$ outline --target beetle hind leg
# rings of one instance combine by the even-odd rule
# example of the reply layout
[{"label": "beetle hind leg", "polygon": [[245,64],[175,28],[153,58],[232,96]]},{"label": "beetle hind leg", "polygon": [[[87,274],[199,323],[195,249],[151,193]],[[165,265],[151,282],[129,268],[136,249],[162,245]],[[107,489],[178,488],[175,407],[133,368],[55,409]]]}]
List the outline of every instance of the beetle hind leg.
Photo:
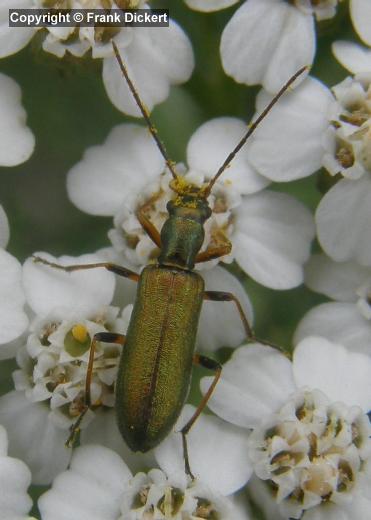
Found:
[{"label": "beetle hind leg", "polygon": [[188,449],[186,436],[193,425],[202,412],[211,396],[216,386],[221,375],[222,367],[220,363],[203,355],[195,354],[193,359],[193,363],[214,371],[215,373],[213,381],[205,394],[194,413],[180,431],[182,436],[183,452],[185,467],[185,472],[194,480],[195,478],[190,467]]}]

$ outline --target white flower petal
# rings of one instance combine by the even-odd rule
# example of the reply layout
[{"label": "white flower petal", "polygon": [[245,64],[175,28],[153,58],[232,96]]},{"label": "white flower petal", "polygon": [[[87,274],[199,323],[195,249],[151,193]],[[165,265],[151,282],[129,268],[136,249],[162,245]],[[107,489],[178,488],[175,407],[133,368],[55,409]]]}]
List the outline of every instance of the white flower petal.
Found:
[{"label": "white flower petal", "polygon": [[13,520],[21,519],[21,515],[25,515],[30,509],[32,505],[32,501],[27,494],[27,489],[31,482],[31,473],[25,464],[21,461],[7,456],[7,435],[4,428],[0,425],[0,487],[1,491],[0,496],[0,516],[5,520]]},{"label": "white flower petal", "polygon": [[249,0],[238,9],[224,30],[221,42],[221,56],[225,71],[240,83],[253,84],[261,83],[267,91],[276,93],[283,85],[299,68],[312,63],[315,50],[315,37],[313,16],[302,13],[294,6],[279,0]]},{"label": "white flower petal", "polygon": [[203,12],[211,12],[226,8],[233,5],[240,0],[185,0],[185,3],[192,9]]},{"label": "white flower petal", "polygon": [[[0,7],[0,58],[8,56],[17,52],[27,45],[27,44],[35,33],[35,28],[27,27],[9,27],[9,9],[14,8],[14,0],[2,0]],[[17,9],[29,9],[33,8],[33,0],[17,0]]]},{"label": "white flower petal", "polygon": [[[194,67],[194,60],[190,41],[183,31],[174,21],[170,20],[168,28],[145,28],[133,29],[133,41],[128,45],[119,49],[130,76],[144,104],[151,111],[154,106],[167,98],[171,84],[178,84],[188,80]],[[103,59],[103,79],[107,93],[112,103],[120,110],[132,116],[140,117],[141,114],[126,83],[115,57]]]},{"label": "white flower petal", "polygon": [[287,520],[287,517],[282,515],[277,507],[277,503],[275,499],[271,493],[271,490],[267,483],[254,475],[249,481],[247,486],[247,490],[249,495],[255,504],[264,512],[264,516],[266,520]]},{"label": "white flower petal", "polygon": [[67,467],[71,454],[71,450],[65,447],[65,442],[68,435],[68,429],[57,428],[49,418],[49,411],[48,407],[38,403],[34,404],[28,401],[23,392],[14,391],[0,397],[0,423],[4,424],[9,433],[9,451],[12,456],[16,456],[25,461],[31,470],[34,484],[48,484],[61,471]]},{"label": "white flower petal", "polygon": [[350,12],[353,24],[357,32],[360,37],[367,45],[371,45],[371,26],[370,22],[371,18],[371,3],[367,0],[351,0],[350,5]]},{"label": "white flower petal", "polygon": [[94,419],[87,428],[81,430],[81,444],[86,445],[99,444],[113,450],[123,458],[130,469],[134,473],[146,467],[152,467],[154,464],[154,459],[153,452],[141,453],[134,453],[127,447],[118,429],[116,416],[114,410],[96,410]]},{"label": "white flower petal", "polygon": [[315,215],[318,231],[318,238],[325,252],[336,261],[344,261],[352,259],[365,266],[371,266],[371,226],[366,224],[371,221],[371,177],[365,174],[362,178],[355,180],[342,179],[324,195],[318,207]]},{"label": "white flower petal", "polygon": [[[198,350],[211,352],[223,346],[234,347],[238,346],[246,336],[246,334],[237,308],[234,302],[222,302],[204,301],[202,308],[196,344]],[[242,286],[236,278],[221,267],[218,266],[210,270],[206,270],[202,272],[202,276],[205,280],[206,290],[224,291],[233,293],[239,300],[249,320],[249,322],[252,326],[253,313],[251,303]]]},{"label": "white flower petal", "polygon": [[341,345],[332,343],[322,337],[309,337],[300,342],[295,349],[293,357],[293,370],[296,383],[298,387],[306,387],[322,390],[332,401],[340,401],[350,406],[356,405],[360,407],[367,413],[371,408],[371,357],[359,353],[351,352]]},{"label": "white flower petal", "polygon": [[[237,118],[227,117],[219,117],[211,120],[200,126],[192,136],[188,144],[187,151],[187,162],[190,168],[202,172],[206,178],[210,178],[215,175],[227,157],[246,133],[248,129],[247,124]],[[249,153],[248,149],[245,145],[238,153],[220,179],[222,183],[230,185],[238,190],[241,194],[248,194],[253,193],[262,189],[269,184],[269,181],[257,173],[249,164]]]},{"label": "white flower petal", "polygon": [[303,264],[309,256],[311,241],[314,235],[314,227],[311,214],[302,204],[286,194],[265,190],[265,191],[245,198],[241,206],[237,207],[236,230],[233,239],[235,257],[241,267],[256,280],[266,286],[276,289],[287,289],[299,285],[303,280]]},{"label": "white flower petal", "polygon": [[[324,133],[329,125],[327,114],[328,108],[333,99],[332,95],[329,89],[319,81],[310,77],[293,92],[289,92],[274,106],[269,115],[259,126],[249,147],[249,158],[251,163],[261,174],[274,181],[289,181],[307,176],[318,170],[322,164],[322,158],[325,152],[323,138]],[[257,113],[261,112],[272,98],[262,90],[257,99]]]},{"label": "white flower petal", "polygon": [[67,180],[67,188],[70,199],[80,209],[90,214],[108,216],[112,216],[118,212],[125,198],[132,192],[138,192],[151,180],[157,176],[163,171],[165,162],[146,127],[132,124],[126,124],[114,127],[103,145],[92,147],[86,151],[82,160],[70,170]]},{"label": "white flower petal", "polygon": [[341,41],[335,41],[332,45],[332,49],[333,53],[342,66],[354,74],[365,72],[368,73],[371,71],[371,50],[361,46],[353,42]]},{"label": "white flower petal", "polygon": [[1,205],[0,206],[0,248],[6,248],[9,238],[9,225],[8,220],[6,214]]},{"label": "white flower petal", "polygon": [[40,498],[38,504],[43,520],[70,520],[74,519],[83,520],[115,520],[119,517],[121,497],[127,483],[132,475],[125,464],[115,452],[100,446],[85,446],[76,450],[71,461],[70,469],[59,475],[55,480],[51,489]]},{"label": "white flower petal", "polygon": [[[212,489],[224,495],[228,495],[240,489],[248,480],[253,470],[247,455],[248,447],[246,432],[234,427],[215,417],[202,415],[197,420],[187,436],[187,442],[191,469],[197,479]],[[161,468],[169,475],[178,471],[184,471],[184,459],[180,433],[171,433],[159,447],[155,448],[155,456]],[[179,431],[196,409],[188,404],[184,409],[174,430]]]},{"label": "white flower petal", "polygon": [[11,255],[5,251],[0,249],[0,292],[1,296],[0,307],[0,344],[8,343],[22,334],[28,325],[28,318],[23,310],[23,306],[25,302],[25,298],[21,283],[21,279],[22,271],[19,262]]},{"label": "white flower petal", "polygon": [[254,518],[251,513],[251,509],[245,489],[243,489],[238,493],[234,494],[231,498],[234,508],[233,517],[232,515],[233,520],[251,520]]},{"label": "white flower petal", "polygon": [[348,348],[349,350],[366,354],[371,354],[371,323],[362,316],[355,304],[349,303],[340,303],[334,302],[320,305],[313,308],[306,314],[300,322],[295,333],[294,342],[297,343],[306,337],[311,336],[322,336],[330,341],[341,344]]},{"label": "white flower petal", "polygon": [[[275,412],[295,389],[291,365],[290,361],[272,348],[258,344],[241,347],[235,351],[231,359],[223,366],[222,375],[208,403],[208,407],[225,420],[242,427],[250,428],[256,426],[265,415]],[[212,378],[206,377],[201,380],[201,389],[204,394],[211,384]]]},{"label": "white flower petal", "polygon": [[305,282],[308,287],[335,300],[347,302],[354,302],[358,299],[356,291],[363,284],[367,282],[370,277],[370,270],[353,262],[334,262],[324,254],[316,254],[311,257],[305,268]]},{"label": "white flower petal", "polygon": [[[115,287],[115,276],[103,268],[76,271],[70,273],[39,263],[35,263],[31,257],[25,263],[23,269],[23,281],[28,303],[36,314],[46,315],[53,311],[63,313],[64,320],[69,315],[77,314],[88,316],[111,302]],[[78,257],[63,256],[56,258],[46,253],[35,254],[49,261],[64,265],[96,263],[103,260],[95,254],[89,254]]]},{"label": "white flower petal", "polygon": [[17,83],[12,79],[4,74],[0,74],[0,135],[2,136],[0,142],[0,165],[5,166],[14,166],[27,160],[33,152],[35,144],[35,138],[31,131],[26,125],[26,113],[21,104],[21,91]]},{"label": "white flower petal", "polygon": [[305,512],[301,520],[352,520],[356,518],[358,520],[362,520],[358,517],[349,517],[346,511],[342,507],[330,502],[331,503],[320,504],[322,505],[318,507],[314,507]]},{"label": "white flower petal", "polygon": [[[355,498],[351,503],[346,505],[344,508],[346,512],[346,517],[345,515],[346,520],[355,520],[353,519],[362,520],[369,520],[371,507],[371,500],[363,496],[360,495],[355,497]],[[338,520],[339,516],[335,519]]]}]

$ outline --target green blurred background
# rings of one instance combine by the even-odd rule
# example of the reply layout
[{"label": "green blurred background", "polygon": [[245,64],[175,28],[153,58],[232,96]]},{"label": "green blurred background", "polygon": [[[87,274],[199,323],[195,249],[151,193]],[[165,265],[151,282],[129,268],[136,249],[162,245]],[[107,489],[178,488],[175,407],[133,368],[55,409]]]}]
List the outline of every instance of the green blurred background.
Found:
[{"label": "green blurred background", "polygon": [[[0,200],[10,220],[11,237],[8,250],[21,261],[36,251],[47,251],[55,255],[67,254],[74,255],[90,252],[110,244],[106,235],[112,219],[89,216],[77,210],[67,198],[65,183],[66,173],[79,160],[87,147],[103,142],[114,125],[131,120],[111,106],[103,86],[100,60],[66,58],[62,60],[41,51],[39,34],[22,52],[0,61],[0,71],[14,78],[22,88],[24,106],[28,115],[28,124],[36,136],[36,149],[30,160],[16,168],[0,168]],[[236,116],[248,121],[254,112],[254,98],[259,89],[238,84],[224,74],[220,63],[219,44],[222,31],[237,6],[216,13],[204,14],[190,11],[183,2],[162,1],[153,3],[158,7],[169,8],[171,17],[178,21],[192,41],[197,64],[192,77],[187,84],[171,89],[170,97],[153,111],[153,118],[172,158],[177,161],[184,160],[187,141],[197,127],[210,118],[227,115]],[[303,287],[288,291],[275,291],[264,288],[249,279],[234,265],[231,269],[245,285],[254,305],[257,332],[260,336],[289,347],[297,322],[309,308],[324,299]],[[347,10],[347,2],[343,2],[336,18],[318,26],[318,49],[312,73],[331,87],[347,75],[331,55],[330,44],[335,39],[357,39],[352,31]],[[322,196],[317,188],[318,178],[322,173],[303,180],[281,185],[274,185],[273,189],[291,193],[313,210]],[[14,362],[0,363],[1,394],[11,387],[10,372]]]}]

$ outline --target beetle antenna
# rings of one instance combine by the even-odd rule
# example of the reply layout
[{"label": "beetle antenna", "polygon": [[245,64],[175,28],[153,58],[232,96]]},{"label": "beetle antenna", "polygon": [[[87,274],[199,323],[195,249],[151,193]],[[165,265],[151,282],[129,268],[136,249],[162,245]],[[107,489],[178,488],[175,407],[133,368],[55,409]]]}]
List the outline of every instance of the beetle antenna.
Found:
[{"label": "beetle antenna", "polygon": [[149,130],[157,145],[161,153],[165,160],[166,164],[170,171],[174,179],[177,180],[178,176],[174,168],[174,163],[168,156],[165,148],[158,136],[156,127],[155,127],[150,118],[149,113],[141,99],[129,75],[126,67],[123,61],[116,44],[113,40],[111,42],[113,47],[116,58],[123,75],[134,98],[148,126]]},{"label": "beetle antenna", "polygon": [[248,130],[244,136],[241,140],[227,157],[215,175],[211,180],[206,188],[205,193],[205,198],[209,195],[214,185],[217,180],[228,167],[238,152],[244,145],[248,139],[253,133],[256,129],[260,123],[266,116],[281,97],[289,88],[296,79],[305,71],[309,69],[309,66],[304,66],[295,73],[283,86],[261,113],[257,118],[257,119],[248,125],[249,126]]}]

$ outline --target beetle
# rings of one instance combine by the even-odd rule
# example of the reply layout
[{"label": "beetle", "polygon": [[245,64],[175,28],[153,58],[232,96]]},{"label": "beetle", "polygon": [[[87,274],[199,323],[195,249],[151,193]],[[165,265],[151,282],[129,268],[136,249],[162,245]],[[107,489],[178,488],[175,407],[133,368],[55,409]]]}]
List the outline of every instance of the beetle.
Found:
[{"label": "beetle", "polygon": [[186,435],[206,405],[221,375],[221,364],[195,352],[196,333],[202,304],[204,300],[233,302],[236,307],[249,340],[256,339],[240,303],[232,293],[216,291],[205,291],[203,278],[194,270],[195,264],[224,256],[231,251],[231,244],[226,237],[225,242],[200,252],[204,238],[204,223],[212,214],[207,199],[214,185],[264,117],[282,95],[308,67],[303,67],[290,78],[261,114],[249,127],[245,135],[229,155],[211,180],[201,187],[191,184],[175,171],[174,163],[170,160],[146,109],[135,88],[114,42],[111,43],[123,75],[173,178],[169,184],[175,197],[167,203],[168,216],[160,233],[142,211],[138,210],[136,215],[141,225],[160,251],[157,263],[146,266],[140,275],[122,266],[106,262],[92,264],[63,266],[35,256],[33,260],[68,272],[101,267],[138,283],[135,303],[126,335],[108,332],[101,332],[94,335],[90,349],[86,380],[84,405],[76,422],[72,425],[67,444],[73,445],[83,417],[91,405],[90,388],[96,342],[107,342],[123,345],[117,376],[115,404],[118,426],[123,438],[131,450],[145,452],[155,447],[169,434],[178,418],[188,395],[193,364],[198,364],[215,372],[213,381],[194,414],[181,429],[186,472],[193,478],[188,458]]}]

